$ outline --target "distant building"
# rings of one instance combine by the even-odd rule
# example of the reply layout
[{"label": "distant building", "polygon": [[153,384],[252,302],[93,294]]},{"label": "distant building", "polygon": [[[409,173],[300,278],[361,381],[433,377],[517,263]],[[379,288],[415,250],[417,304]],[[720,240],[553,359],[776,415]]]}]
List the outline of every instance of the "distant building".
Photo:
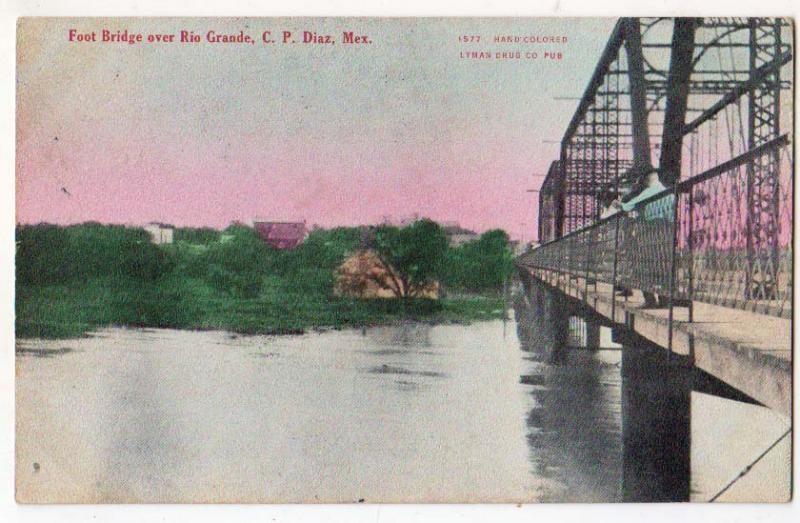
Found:
[{"label": "distant building", "polygon": [[302,244],[306,237],[307,231],[305,222],[287,222],[261,221],[255,220],[253,226],[258,236],[264,241],[275,249],[288,250],[293,249]]},{"label": "distant building", "polygon": [[157,222],[151,222],[144,226],[144,230],[150,235],[152,243],[159,245],[164,244],[169,244],[173,243],[174,237],[174,226]]},{"label": "distant building", "polygon": [[[362,298],[393,298],[398,297],[394,289],[399,285],[396,273],[392,267],[385,265],[374,251],[365,249],[357,252],[343,262],[337,270],[334,291],[334,295]],[[413,285],[409,292],[409,297],[438,299],[440,295],[440,284],[434,281],[426,285]]]},{"label": "distant building", "polygon": [[450,247],[457,247],[478,239],[479,235],[475,232],[461,227],[458,223],[452,222],[445,222],[443,225],[443,229],[447,236]]}]

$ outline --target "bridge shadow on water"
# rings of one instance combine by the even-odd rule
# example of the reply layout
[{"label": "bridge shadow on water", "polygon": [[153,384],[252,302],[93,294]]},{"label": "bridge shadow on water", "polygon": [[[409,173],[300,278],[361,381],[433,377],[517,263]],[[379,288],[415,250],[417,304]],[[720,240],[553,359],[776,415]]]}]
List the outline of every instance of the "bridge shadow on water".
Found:
[{"label": "bridge shadow on water", "polygon": [[[526,364],[520,382],[529,387],[532,407],[527,416],[528,437],[533,473],[548,480],[543,490],[543,500],[556,502],[605,501],[652,502],[689,501],[691,493],[691,394],[693,390],[744,401],[749,400],[701,371],[694,370],[683,360],[670,355],[667,351],[629,333],[618,332],[614,343],[575,346],[574,317],[584,314],[563,297],[544,287],[531,286],[515,302],[517,333]],[[584,315],[587,324],[598,320]]]}]

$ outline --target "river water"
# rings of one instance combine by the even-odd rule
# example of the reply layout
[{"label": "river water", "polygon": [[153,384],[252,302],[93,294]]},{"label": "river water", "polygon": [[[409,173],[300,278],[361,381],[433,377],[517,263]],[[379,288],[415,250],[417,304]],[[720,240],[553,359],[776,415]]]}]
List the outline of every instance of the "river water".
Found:
[{"label": "river water", "polygon": [[[357,330],[316,332],[298,336],[239,336],[227,333],[105,328],[84,339],[17,342],[17,498],[26,502],[492,502],[704,500],[710,498],[788,426],[788,421],[757,405],[697,390],[691,371],[679,366],[666,370],[657,350],[638,347],[604,350],[577,348],[554,351],[542,334],[548,328],[517,307],[516,319],[436,326],[413,324]],[[726,496],[779,498],[789,492],[785,469],[790,450],[786,439]]]}]

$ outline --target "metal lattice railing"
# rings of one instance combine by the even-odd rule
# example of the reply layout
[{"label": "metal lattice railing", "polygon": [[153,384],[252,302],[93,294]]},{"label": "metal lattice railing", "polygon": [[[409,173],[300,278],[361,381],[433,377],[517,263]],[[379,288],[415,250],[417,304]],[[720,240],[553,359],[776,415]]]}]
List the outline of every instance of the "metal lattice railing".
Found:
[{"label": "metal lattice railing", "polygon": [[[672,303],[675,299],[692,300],[790,318],[792,289],[792,222],[793,168],[788,137],[784,135],[640,202],[631,212],[621,212],[537,248],[518,259],[520,266],[551,271],[570,278],[583,278],[664,296]],[[769,242],[754,236],[760,233],[752,227],[747,194],[753,163],[762,161],[765,156],[777,158],[781,164],[772,212],[779,231]]]},{"label": "metal lattice railing", "polygon": [[[762,313],[789,317],[791,310],[792,278],[792,225],[793,181],[789,147],[784,137],[758,148],[748,161],[728,162],[717,169],[718,174],[699,178],[686,186],[681,195],[677,233],[678,251],[678,287],[688,294],[690,289],[693,299],[730,307],[746,309]],[[753,208],[747,203],[753,162],[762,162],[767,156],[778,163],[775,192],[771,197],[770,205],[762,211],[770,214],[770,220],[777,228],[774,234],[765,237],[752,223]]]}]

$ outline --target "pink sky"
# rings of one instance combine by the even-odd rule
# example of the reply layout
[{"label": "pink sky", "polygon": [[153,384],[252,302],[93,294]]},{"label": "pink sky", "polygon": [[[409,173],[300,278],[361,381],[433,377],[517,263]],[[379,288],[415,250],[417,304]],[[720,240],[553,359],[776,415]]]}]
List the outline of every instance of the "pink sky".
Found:
[{"label": "pink sky", "polygon": [[[535,239],[537,194],[524,191],[541,183],[537,177],[558,154],[557,146],[543,141],[559,140],[578,101],[553,98],[581,95],[614,20],[604,19],[318,20],[314,19],[136,20],[42,20],[24,20],[20,27],[18,77],[17,220],[23,223],[48,222],[65,224],[86,221],[141,224],[154,220],[182,225],[223,227],[235,220],[247,222],[254,218],[301,219],[324,226],[370,223],[417,214],[482,230],[500,226],[516,238]],[[369,34],[374,43],[363,47],[264,46],[69,44],[68,29],[97,30],[104,27],[142,32],[176,32],[182,30],[236,32],[243,28],[257,37],[264,30],[309,30],[336,35],[347,29]],[[473,50],[563,50],[563,61],[472,61],[459,59],[458,34],[481,34],[486,42],[495,34],[567,35],[569,44],[525,47],[484,43]]]}]

